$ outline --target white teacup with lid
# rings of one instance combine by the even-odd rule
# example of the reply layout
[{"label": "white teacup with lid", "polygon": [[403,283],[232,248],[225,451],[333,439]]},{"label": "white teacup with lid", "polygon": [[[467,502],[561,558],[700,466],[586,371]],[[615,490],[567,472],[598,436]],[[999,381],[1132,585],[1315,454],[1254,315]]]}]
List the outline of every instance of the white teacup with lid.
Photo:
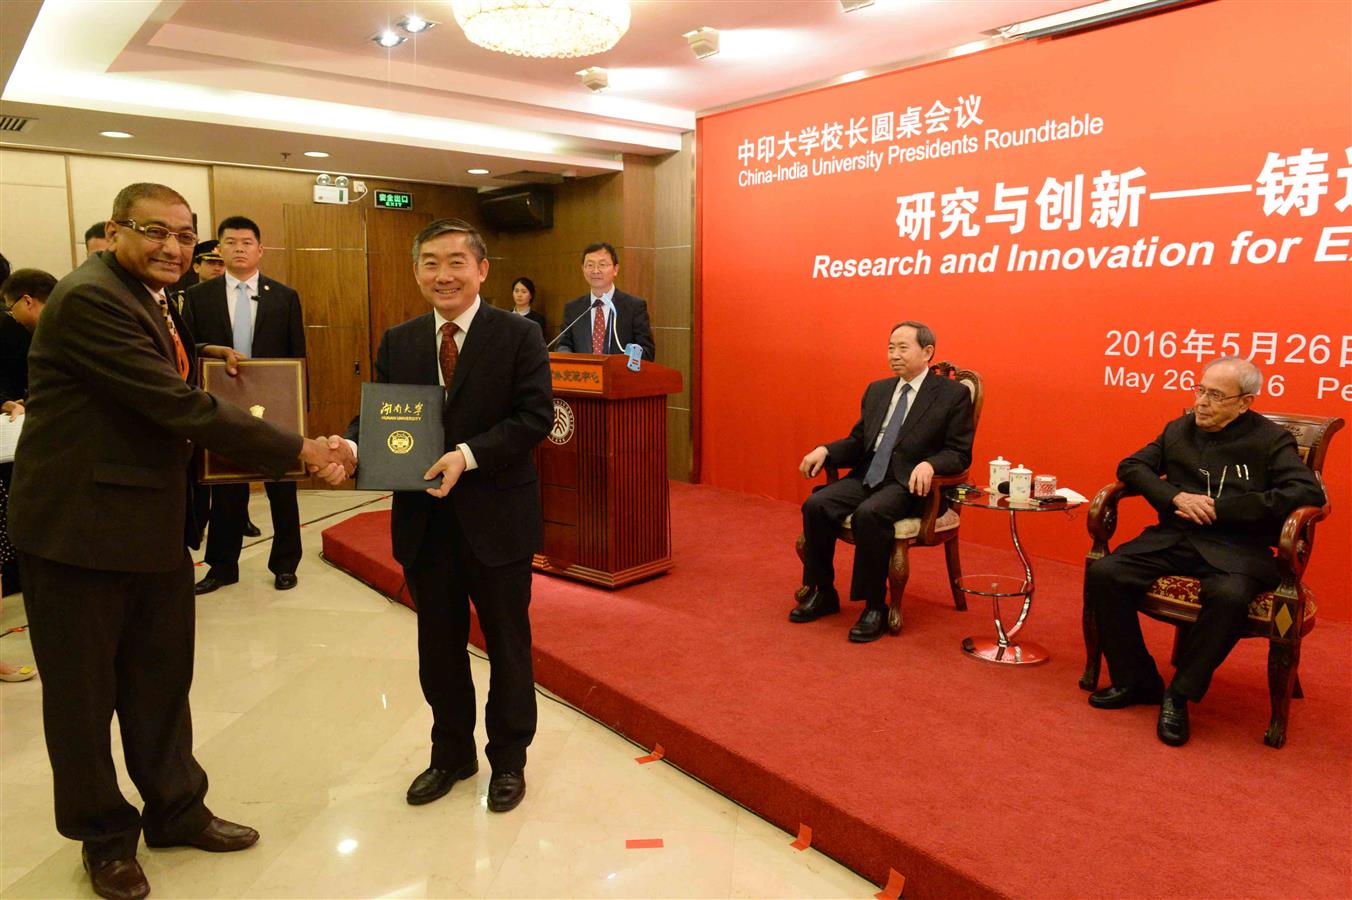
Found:
[{"label": "white teacup with lid", "polygon": [[1032,485],[1032,471],[1020,465],[1009,470],[1010,489],[1009,493],[1010,499],[1027,501],[1030,497]]},{"label": "white teacup with lid", "polygon": [[1011,466],[1009,461],[1005,460],[1002,456],[998,456],[996,459],[989,462],[989,486],[992,491],[996,491],[1001,483],[1009,480]]}]

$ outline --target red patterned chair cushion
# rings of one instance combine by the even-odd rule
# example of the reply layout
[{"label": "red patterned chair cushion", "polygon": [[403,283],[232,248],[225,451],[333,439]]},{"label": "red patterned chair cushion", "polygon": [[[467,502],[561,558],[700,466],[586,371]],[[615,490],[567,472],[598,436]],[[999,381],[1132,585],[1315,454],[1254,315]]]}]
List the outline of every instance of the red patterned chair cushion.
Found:
[{"label": "red patterned chair cushion", "polygon": [[[1199,601],[1200,584],[1197,579],[1183,576],[1166,576],[1155,580],[1148,593],[1155,600],[1196,611],[1202,607]],[[1275,596],[1271,591],[1257,596],[1250,605],[1248,615],[1249,620],[1255,623],[1266,624],[1271,622],[1273,606]],[[1312,622],[1316,614],[1316,604],[1313,592],[1307,586],[1301,585],[1306,599],[1306,608],[1305,617],[1307,622]]]}]

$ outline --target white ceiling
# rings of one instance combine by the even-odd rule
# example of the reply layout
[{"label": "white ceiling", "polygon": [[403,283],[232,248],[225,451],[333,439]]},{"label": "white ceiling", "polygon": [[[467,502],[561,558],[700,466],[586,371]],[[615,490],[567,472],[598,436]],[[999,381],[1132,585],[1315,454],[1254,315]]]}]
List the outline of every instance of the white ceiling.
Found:
[{"label": "white ceiling", "polygon": [[[0,114],[35,118],[22,133],[3,133],[0,145],[334,172],[486,187],[519,170],[583,177],[621,168],[621,153],[655,154],[674,151],[699,114],[760,98],[944,55],[994,43],[987,32],[1015,22],[1086,5],[1084,0],[877,0],[873,6],[846,14],[837,0],[633,0],[630,30],[611,51],[579,60],[534,60],[490,52],[468,43],[442,0],[0,0],[0,80],[5,82]],[[441,25],[387,52],[368,39],[410,12]],[[696,61],[681,34],[705,25],[722,31],[722,51],[714,57]],[[611,87],[601,95],[589,92],[573,73],[592,64],[608,69]],[[102,138],[99,130],[131,131],[130,141]],[[327,160],[306,160],[304,150],[327,150]],[[469,176],[469,167],[487,167],[490,176]]]}]

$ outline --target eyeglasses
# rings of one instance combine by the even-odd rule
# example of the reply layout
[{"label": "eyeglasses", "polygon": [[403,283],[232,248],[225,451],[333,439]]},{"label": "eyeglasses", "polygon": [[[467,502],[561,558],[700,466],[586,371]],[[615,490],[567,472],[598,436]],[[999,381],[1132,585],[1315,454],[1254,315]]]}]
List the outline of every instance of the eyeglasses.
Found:
[{"label": "eyeglasses", "polygon": [[148,240],[154,243],[161,244],[173,237],[183,247],[195,247],[198,241],[197,235],[191,231],[175,232],[158,225],[141,225],[132,220],[114,220],[114,224],[131,228],[140,233]]},{"label": "eyeglasses", "polygon": [[613,267],[613,263],[607,262],[603,262],[599,263],[587,263],[583,265],[584,272],[598,272]]},{"label": "eyeglasses", "polygon": [[1243,392],[1235,395],[1224,395],[1214,389],[1209,389],[1198,385],[1194,390],[1195,395],[1199,400],[1205,398],[1213,402],[1220,402],[1231,399],[1235,399],[1247,395]]}]

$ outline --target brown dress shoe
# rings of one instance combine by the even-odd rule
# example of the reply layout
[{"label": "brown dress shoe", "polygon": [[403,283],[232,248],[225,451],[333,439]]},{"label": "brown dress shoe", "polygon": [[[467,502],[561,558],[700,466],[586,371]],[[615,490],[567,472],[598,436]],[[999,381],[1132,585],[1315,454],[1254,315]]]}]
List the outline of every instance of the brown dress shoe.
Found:
[{"label": "brown dress shoe", "polygon": [[189,846],[209,852],[232,852],[245,849],[255,844],[259,838],[259,833],[253,828],[213,817],[206,827],[201,832],[184,840],[165,842],[153,842],[147,839],[147,846],[158,848],[180,846]]},{"label": "brown dress shoe", "polygon": [[112,900],[140,900],[149,894],[150,886],[137,860],[133,857],[127,859],[92,861],[84,854],[83,859],[84,866],[89,873],[94,891],[98,896]]}]

